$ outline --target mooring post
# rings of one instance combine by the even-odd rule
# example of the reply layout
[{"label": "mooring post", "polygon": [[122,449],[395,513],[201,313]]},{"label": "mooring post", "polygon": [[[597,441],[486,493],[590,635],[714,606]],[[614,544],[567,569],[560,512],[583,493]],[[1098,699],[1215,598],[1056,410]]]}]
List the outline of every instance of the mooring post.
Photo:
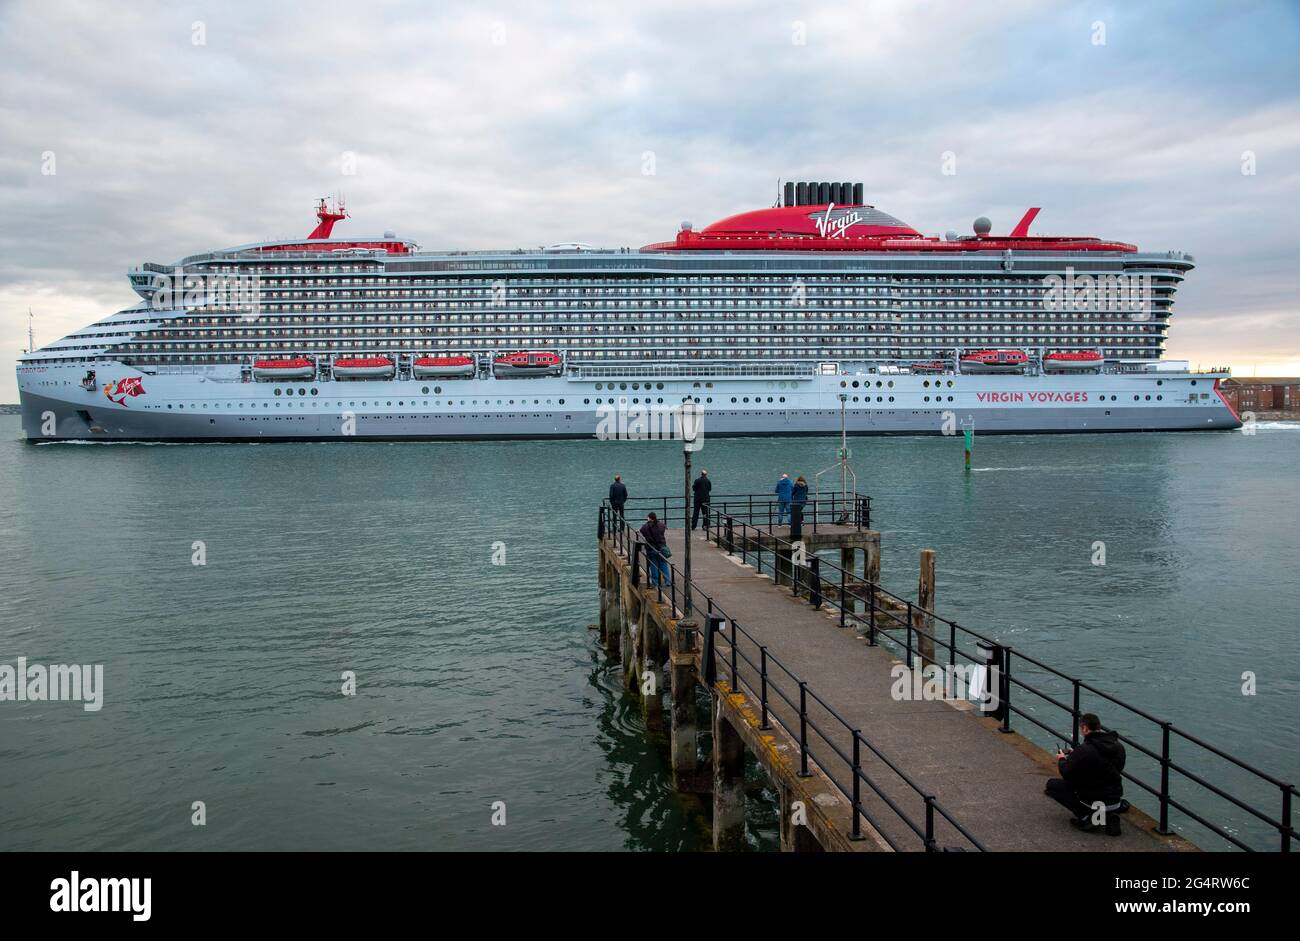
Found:
[{"label": "mooring post", "polygon": [[699,625],[694,619],[680,621],[676,624],[671,641],[670,662],[670,687],[671,691],[670,738],[671,765],[675,787],[680,791],[691,792],[708,789],[701,786],[698,763],[697,713],[695,695],[697,677],[694,659],[696,633]]},{"label": "mooring post", "polygon": [[742,738],[722,713],[722,694],[715,691],[713,695],[713,843],[715,851],[738,851],[745,848],[744,742]]},{"label": "mooring post", "polygon": [[922,549],[920,555],[920,570],[918,587],[917,604],[912,611],[913,627],[916,631],[918,640],[918,649],[922,658],[921,666],[922,670],[934,663],[934,620],[933,616],[935,591],[935,551],[931,549]]}]

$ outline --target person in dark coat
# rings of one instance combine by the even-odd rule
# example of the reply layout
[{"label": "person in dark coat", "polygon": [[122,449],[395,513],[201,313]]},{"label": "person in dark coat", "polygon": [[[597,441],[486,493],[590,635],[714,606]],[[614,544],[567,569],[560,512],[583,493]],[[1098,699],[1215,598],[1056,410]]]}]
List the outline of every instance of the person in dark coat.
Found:
[{"label": "person in dark coat", "polygon": [[626,487],[621,480],[621,475],[615,475],[614,480],[609,489],[609,503],[619,518],[623,517],[625,504],[628,496],[628,492]]},{"label": "person in dark coat", "polygon": [[1090,822],[1097,804],[1105,805],[1105,831],[1111,835],[1120,835],[1120,813],[1126,806],[1123,800],[1123,779],[1121,773],[1125,765],[1126,753],[1115,732],[1103,730],[1096,714],[1089,713],[1080,716],[1080,728],[1084,742],[1069,752],[1058,751],[1057,757],[1061,777],[1048,779],[1044,792],[1071,812],[1071,824],[1087,832],[1101,829]]},{"label": "person in dark coat", "polygon": [[662,551],[666,545],[666,523],[658,519],[656,513],[652,512],[647,515],[647,521],[639,530],[640,537],[644,542],[648,560],[649,585],[653,586],[659,583],[661,577],[666,585],[671,579],[669,564]]},{"label": "person in dark coat", "polygon": [[793,486],[791,496],[791,540],[799,540],[802,535],[802,525],[804,509],[808,498],[808,484],[803,476],[798,476]]},{"label": "person in dark coat", "polygon": [[699,477],[694,481],[692,489],[693,493],[693,507],[690,530],[696,530],[702,511],[705,519],[705,527],[707,531],[711,488],[712,484],[707,475],[707,470],[701,470]]},{"label": "person in dark coat", "polygon": [[793,486],[788,474],[783,473],[775,488],[775,494],[777,498],[778,512],[777,525],[781,525],[789,512]]}]

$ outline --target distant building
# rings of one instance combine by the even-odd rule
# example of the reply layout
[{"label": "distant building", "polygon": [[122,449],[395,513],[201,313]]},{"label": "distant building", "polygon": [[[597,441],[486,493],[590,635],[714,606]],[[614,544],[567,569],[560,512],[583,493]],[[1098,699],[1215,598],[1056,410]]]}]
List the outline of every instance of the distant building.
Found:
[{"label": "distant building", "polygon": [[1232,378],[1221,381],[1220,389],[1225,399],[1240,413],[1246,411],[1285,411],[1300,410],[1300,378]]}]

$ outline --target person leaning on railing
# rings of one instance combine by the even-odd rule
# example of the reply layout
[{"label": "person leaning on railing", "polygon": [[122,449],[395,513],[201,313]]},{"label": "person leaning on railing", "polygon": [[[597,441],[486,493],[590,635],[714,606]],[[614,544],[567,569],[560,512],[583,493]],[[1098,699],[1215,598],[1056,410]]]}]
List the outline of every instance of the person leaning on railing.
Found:
[{"label": "person leaning on railing", "polygon": [[639,529],[639,535],[645,543],[648,563],[648,577],[650,586],[658,585],[661,577],[666,585],[671,580],[669,564],[666,559],[671,553],[666,544],[666,523],[658,519],[654,512],[649,512],[646,523]]},{"label": "person leaning on railing", "polygon": [[1100,813],[1107,835],[1117,836],[1121,834],[1119,814],[1129,807],[1123,797],[1123,779],[1121,773],[1126,763],[1126,752],[1116,732],[1104,730],[1096,714],[1086,713],[1079,720],[1083,743],[1068,752],[1058,750],[1057,757],[1061,777],[1046,781],[1045,793],[1072,812],[1070,824],[1086,832],[1096,832],[1104,828],[1094,823],[1094,816]]}]

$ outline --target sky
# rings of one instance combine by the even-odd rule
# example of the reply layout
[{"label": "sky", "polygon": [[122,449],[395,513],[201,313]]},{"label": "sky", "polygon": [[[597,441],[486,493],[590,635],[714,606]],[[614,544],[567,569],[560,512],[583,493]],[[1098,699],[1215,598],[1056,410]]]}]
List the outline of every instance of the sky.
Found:
[{"label": "sky", "polygon": [[[0,0],[0,359],[11,364],[26,346],[30,307],[39,346],[137,301],[125,274],[133,266],[263,239],[304,236],[314,225],[314,200],[341,192],[351,215],[334,235],[375,236],[389,228],[429,249],[515,248],[573,241],[632,247],[672,238],[683,220],[700,227],[729,214],[773,204],[779,179],[863,181],[867,201],[925,233],[970,232],[974,217],[989,216],[995,234],[1007,232],[1030,205],[1043,207],[1033,234],[1090,235],[1192,254],[1198,264],[1179,292],[1167,355],[1204,367],[1230,365],[1238,375],[1300,375],[1300,322],[1294,281],[1300,249],[1300,12],[1298,3],[869,2],[475,3],[118,3]],[[13,368],[0,369],[0,403],[17,401]]]}]

